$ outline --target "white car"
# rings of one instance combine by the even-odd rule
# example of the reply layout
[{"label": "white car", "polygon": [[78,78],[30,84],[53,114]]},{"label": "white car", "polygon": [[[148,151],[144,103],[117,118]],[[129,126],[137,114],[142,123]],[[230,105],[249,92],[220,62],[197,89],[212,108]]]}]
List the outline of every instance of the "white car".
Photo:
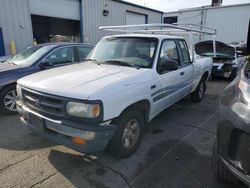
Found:
[{"label": "white car", "polygon": [[85,63],[67,66],[37,73],[18,80],[17,91],[18,95],[17,108],[20,114],[20,118],[23,123],[39,134],[55,142],[85,153],[91,153],[106,149],[116,156],[121,157],[126,157],[132,154],[137,148],[141,140],[143,130],[148,122],[165,109],[191,93],[192,100],[200,103],[206,90],[206,82],[211,73],[212,65],[212,59],[208,57],[203,58],[199,57],[191,61],[188,47],[185,40],[181,37],[150,34],[125,34],[105,37],[99,42],[88,57]]}]

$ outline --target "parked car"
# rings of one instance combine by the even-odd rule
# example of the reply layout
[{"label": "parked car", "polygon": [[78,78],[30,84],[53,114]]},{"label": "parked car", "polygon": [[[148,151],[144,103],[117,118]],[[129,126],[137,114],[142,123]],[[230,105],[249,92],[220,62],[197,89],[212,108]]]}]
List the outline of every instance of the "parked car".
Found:
[{"label": "parked car", "polygon": [[220,102],[219,116],[219,120],[217,128],[217,134],[213,159],[213,166],[218,177],[222,179],[226,180],[232,183],[236,183],[238,178],[250,186],[250,157],[249,159],[250,153],[250,60],[245,67],[237,78],[227,87],[222,96]]},{"label": "parked car", "polygon": [[11,114],[16,113],[16,81],[21,78],[28,75],[44,70],[65,65],[68,65],[83,61],[93,47],[87,44],[65,43],[50,43],[46,44],[42,44],[34,46],[29,47],[23,50],[7,60],[3,63],[0,64],[0,112],[7,114]]},{"label": "parked car", "polygon": [[17,88],[18,92],[17,108],[19,112],[22,123],[46,138],[84,153],[92,153],[106,149],[118,157],[127,157],[135,151],[140,143],[145,125],[153,119],[159,113],[184,97],[190,94],[193,101],[200,102],[203,98],[206,88],[206,82],[211,72],[212,66],[212,59],[208,57],[191,60],[186,42],[182,37],[173,37],[166,35],[134,34],[127,34],[104,37],[90,53],[85,63],[41,72],[18,80]]},{"label": "parked car", "polygon": [[0,63],[4,62],[10,58],[12,56],[0,56]]},{"label": "parked car", "polygon": [[[250,60],[248,56],[248,62],[244,66],[237,78],[226,88],[222,95],[220,100],[219,111],[219,119],[217,127],[216,136],[213,155],[213,167],[217,176],[221,179],[225,180],[232,183],[237,183],[238,179],[250,186]],[[249,23],[248,42],[248,46],[246,51],[250,56],[250,21]]]},{"label": "parked car", "polygon": [[226,78],[230,81],[234,80],[243,64],[244,64],[245,60],[244,56],[240,54],[237,54],[237,52],[236,48],[225,44],[219,41],[216,41],[216,54],[213,53],[213,43],[210,39],[209,41],[204,41],[200,42],[195,45],[195,49],[196,53],[202,56],[212,57],[213,58],[213,62],[212,77],[222,77]]}]

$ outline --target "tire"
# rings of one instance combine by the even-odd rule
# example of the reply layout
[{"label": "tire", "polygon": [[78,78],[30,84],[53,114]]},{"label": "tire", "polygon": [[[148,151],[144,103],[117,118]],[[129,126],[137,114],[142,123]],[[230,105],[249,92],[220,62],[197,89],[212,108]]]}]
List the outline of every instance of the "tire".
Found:
[{"label": "tire", "polygon": [[228,79],[229,81],[233,81],[237,76],[237,68],[233,70],[232,71]]},{"label": "tire", "polygon": [[206,79],[202,78],[195,91],[191,93],[191,98],[193,102],[201,102],[203,98],[206,91]]},{"label": "tire", "polygon": [[[107,151],[116,157],[121,158],[129,157],[131,155],[136,151],[141,141],[143,133],[143,123],[144,123],[142,114],[140,111],[132,110],[126,110],[114,123],[119,126],[114,136],[110,142],[107,148]],[[135,134],[132,136],[136,137],[133,141],[135,142],[129,141],[129,133],[128,129],[129,131],[134,130],[130,133]],[[136,129],[132,129],[132,125],[133,127],[137,124]]]},{"label": "tire", "polygon": [[17,113],[16,106],[16,86],[14,85],[11,85],[7,86],[0,91],[0,112],[5,113],[3,114],[10,115],[15,114]]},{"label": "tire", "polygon": [[239,181],[226,166],[223,162],[219,157],[217,153],[217,147],[215,143],[214,147],[212,160],[212,164],[213,170],[217,178],[221,180],[226,181],[232,184],[238,184],[239,182]]}]

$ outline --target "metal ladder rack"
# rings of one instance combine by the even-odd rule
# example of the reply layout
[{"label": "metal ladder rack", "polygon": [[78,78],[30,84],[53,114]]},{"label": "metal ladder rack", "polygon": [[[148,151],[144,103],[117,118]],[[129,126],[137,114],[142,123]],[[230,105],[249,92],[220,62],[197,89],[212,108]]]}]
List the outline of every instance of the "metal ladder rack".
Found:
[{"label": "metal ladder rack", "polygon": [[192,61],[194,58],[194,51],[193,36],[196,35],[208,35],[212,36],[213,44],[214,57],[216,57],[216,44],[215,40],[216,36],[216,29],[201,26],[196,24],[185,23],[165,24],[161,24],[150,24],[130,25],[109,26],[102,26],[98,28],[101,30],[116,32],[128,33],[141,34],[147,34],[164,35],[185,36],[189,36],[190,38],[190,46],[192,54]]}]

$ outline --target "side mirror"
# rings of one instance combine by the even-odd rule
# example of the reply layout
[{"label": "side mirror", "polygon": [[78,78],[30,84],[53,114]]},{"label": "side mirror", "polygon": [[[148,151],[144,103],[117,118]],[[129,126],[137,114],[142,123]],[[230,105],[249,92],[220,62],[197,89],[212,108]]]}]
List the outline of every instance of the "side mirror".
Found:
[{"label": "side mirror", "polygon": [[53,67],[54,65],[55,64],[51,61],[47,59],[45,59],[40,63],[39,68],[43,69],[47,69]]},{"label": "side mirror", "polygon": [[162,72],[163,71],[168,71],[177,70],[178,68],[178,62],[174,60],[162,58],[161,61]]}]

